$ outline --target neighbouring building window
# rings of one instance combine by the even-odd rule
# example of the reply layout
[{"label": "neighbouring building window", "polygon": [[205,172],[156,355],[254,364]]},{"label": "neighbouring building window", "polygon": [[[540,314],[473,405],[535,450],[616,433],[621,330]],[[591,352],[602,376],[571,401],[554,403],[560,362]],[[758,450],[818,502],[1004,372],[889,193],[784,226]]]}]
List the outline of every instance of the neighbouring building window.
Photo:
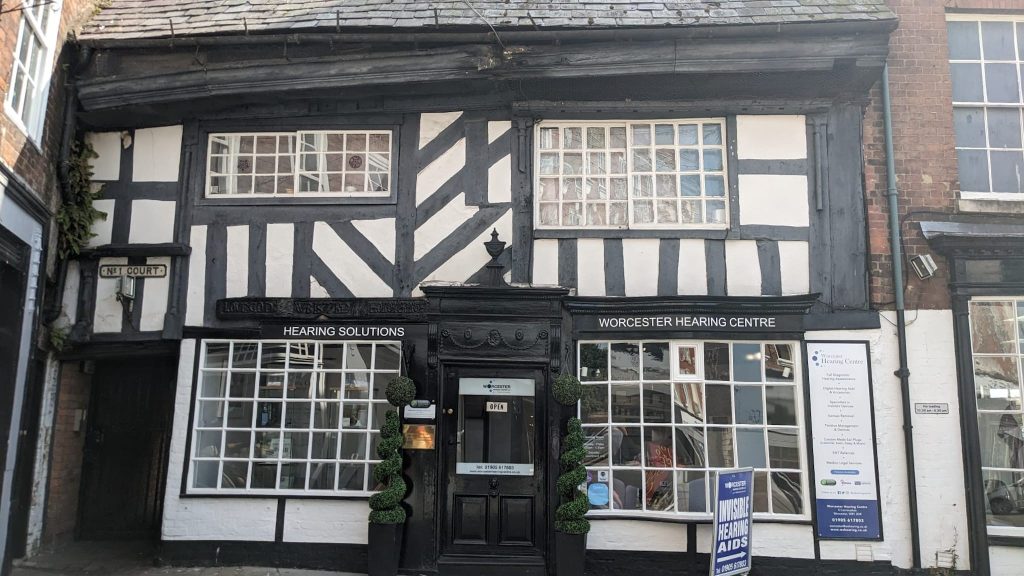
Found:
[{"label": "neighbouring building window", "polygon": [[401,350],[399,342],[291,342],[206,340],[202,344],[192,427],[188,493],[363,495],[375,490],[373,475],[380,427],[389,408],[384,391],[388,381],[399,373]]},{"label": "neighbouring building window", "polygon": [[323,196],[386,197],[391,195],[392,139],[391,131],[307,131],[280,133],[217,133],[209,135],[206,197],[299,196]]},{"label": "neighbouring building window", "polygon": [[585,387],[579,410],[586,437],[587,493],[595,514],[638,514],[711,518],[715,470],[739,467],[755,468],[754,511],[763,517],[809,517],[802,400],[803,396],[796,343],[692,341],[603,341],[578,343],[579,376]]},{"label": "neighbouring building window", "polygon": [[536,177],[534,190],[537,228],[724,228],[727,222],[725,119],[694,119],[689,120],[623,122],[542,122],[536,128]]},{"label": "neighbouring building window", "polygon": [[1024,299],[999,299],[995,300],[975,300],[970,303],[971,340],[978,415],[981,464],[986,500],[986,517],[990,533],[997,534],[1002,531],[1019,535],[1024,524],[1024,443],[1021,362],[1024,351]]},{"label": "neighbouring building window", "polygon": [[21,126],[32,140],[38,142],[42,134],[51,70],[60,18],[61,1],[47,2],[32,0],[24,0],[21,4],[21,18],[14,55],[11,80],[5,103],[7,114]]},{"label": "neighbouring building window", "polygon": [[1021,66],[1024,62],[1024,17],[1017,17],[948,15],[948,44],[953,93],[955,140],[962,194],[964,198],[990,198],[1023,199],[1024,147],[1022,143],[1022,113]]}]

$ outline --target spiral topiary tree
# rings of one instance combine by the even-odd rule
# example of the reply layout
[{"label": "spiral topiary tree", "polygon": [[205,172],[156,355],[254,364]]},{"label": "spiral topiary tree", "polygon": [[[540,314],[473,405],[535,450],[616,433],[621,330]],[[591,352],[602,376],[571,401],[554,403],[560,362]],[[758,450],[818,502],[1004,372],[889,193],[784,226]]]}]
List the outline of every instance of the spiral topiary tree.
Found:
[{"label": "spiral topiary tree", "polygon": [[369,522],[377,524],[403,524],[406,519],[406,513],[401,503],[405,496],[408,488],[402,474],[403,463],[402,458],[402,450],[403,438],[400,430],[398,409],[410,403],[415,396],[415,386],[411,378],[403,376],[397,376],[388,383],[386,390],[386,396],[389,403],[397,409],[387,412],[381,430],[381,440],[377,448],[377,455],[383,461],[374,469],[374,478],[386,487],[369,498],[370,513]]},{"label": "spiral topiary tree", "polygon": [[[579,418],[573,417],[568,420],[567,433],[563,439],[560,457],[560,475],[557,481],[557,488],[562,500],[555,513],[555,529],[566,534],[587,534],[591,525],[585,516],[589,509],[589,502],[586,495],[578,487],[586,481],[586,470],[582,463],[586,453],[584,446],[585,438]],[[564,373],[556,377],[553,388],[553,396],[558,403],[567,406],[575,406],[582,395],[582,386],[579,380],[571,374]]]}]

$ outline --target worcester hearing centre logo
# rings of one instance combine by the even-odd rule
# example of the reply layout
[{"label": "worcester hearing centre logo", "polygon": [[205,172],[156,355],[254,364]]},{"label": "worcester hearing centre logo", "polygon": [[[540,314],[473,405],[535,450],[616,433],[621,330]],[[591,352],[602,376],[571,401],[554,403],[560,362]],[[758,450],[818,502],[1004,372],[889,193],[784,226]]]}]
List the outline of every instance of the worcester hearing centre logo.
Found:
[{"label": "worcester hearing centre logo", "polygon": [[865,364],[866,360],[862,358],[852,357],[843,353],[832,353],[824,352],[818,348],[811,351],[811,361],[815,367],[820,368],[824,366],[859,365]]}]

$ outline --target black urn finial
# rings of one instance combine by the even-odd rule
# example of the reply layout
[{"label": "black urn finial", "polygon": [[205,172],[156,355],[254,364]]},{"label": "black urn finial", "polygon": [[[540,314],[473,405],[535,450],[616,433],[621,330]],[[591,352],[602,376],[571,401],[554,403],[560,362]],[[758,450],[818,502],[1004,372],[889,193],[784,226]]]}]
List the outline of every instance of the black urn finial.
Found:
[{"label": "black urn finial", "polygon": [[502,286],[506,285],[503,275],[504,267],[498,260],[505,248],[506,242],[499,240],[497,230],[492,228],[491,241],[483,242],[491,259],[486,266],[488,270],[487,280],[489,286]]}]

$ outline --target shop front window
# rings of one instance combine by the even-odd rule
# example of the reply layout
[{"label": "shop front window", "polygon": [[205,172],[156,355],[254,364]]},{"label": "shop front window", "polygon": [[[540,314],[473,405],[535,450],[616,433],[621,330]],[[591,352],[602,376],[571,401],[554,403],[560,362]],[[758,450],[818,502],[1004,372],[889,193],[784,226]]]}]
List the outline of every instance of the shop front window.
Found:
[{"label": "shop front window", "polygon": [[802,389],[794,343],[662,341],[595,341],[579,343],[579,377],[585,386],[579,409],[586,438],[587,493],[596,515],[639,514],[711,518],[715,470],[737,467],[755,468],[754,511],[761,516],[807,518],[806,466],[803,445]]},{"label": "shop front window", "polygon": [[1019,528],[1024,527],[1024,444],[1021,361],[1024,348],[1024,299],[976,300],[970,303],[971,335],[983,482],[985,494],[987,523],[993,533],[1007,530],[1020,534]]},{"label": "shop front window", "polygon": [[312,342],[230,341],[206,340],[202,344],[191,439],[191,462],[188,485],[188,493],[362,495],[376,490],[372,474],[384,416],[389,409],[384,392],[389,380],[399,374],[401,353],[399,342]]}]

